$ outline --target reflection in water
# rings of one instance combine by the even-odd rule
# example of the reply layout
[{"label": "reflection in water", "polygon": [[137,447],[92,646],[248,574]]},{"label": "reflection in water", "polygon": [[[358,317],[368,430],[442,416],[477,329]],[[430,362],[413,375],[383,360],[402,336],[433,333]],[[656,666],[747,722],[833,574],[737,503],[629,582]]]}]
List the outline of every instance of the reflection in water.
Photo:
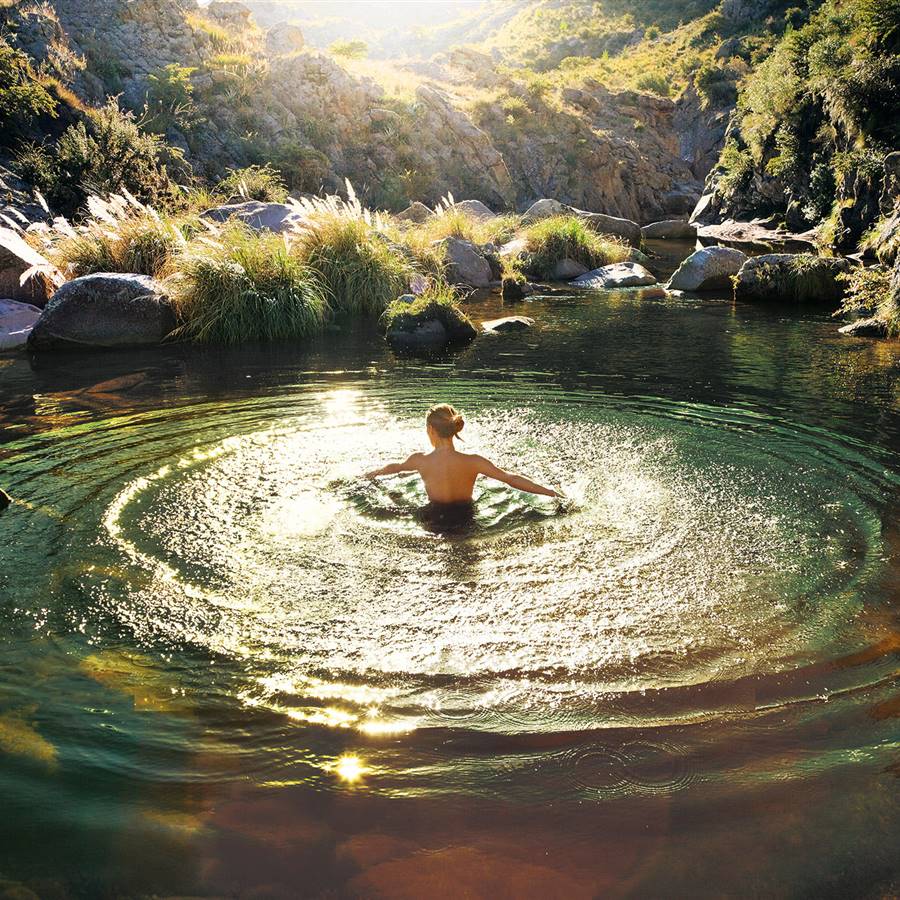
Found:
[{"label": "reflection in water", "polygon": [[[815,326],[708,304],[674,307],[621,297],[614,303],[558,297],[546,303],[539,349],[514,336],[477,345],[453,369],[353,355],[340,374],[324,350],[278,359],[278,352],[183,370],[176,361],[134,361],[139,377],[119,372],[37,371],[7,405],[1,479],[18,500],[1,520],[0,785],[9,810],[0,845],[0,870],[26,882],[51,872],[64,896],[208,893],[266,896],[576,896],[750,894],[769,896],[886,894],[895,882],[897,731],[897,428],[888,359],[832,365],[836,346],[809,336]],[[418,445],[423,411],[436,400],[455,400],[466,412],[468,447],[563,486],[574,501],[563,505],[484,482],[466,510],[430,508],[417,476],[373,484],[357,477],[374,461]],[[698,347],[669,339],[678,328],[705,329]],[[626,353],[636,328],[658,354]]]}]

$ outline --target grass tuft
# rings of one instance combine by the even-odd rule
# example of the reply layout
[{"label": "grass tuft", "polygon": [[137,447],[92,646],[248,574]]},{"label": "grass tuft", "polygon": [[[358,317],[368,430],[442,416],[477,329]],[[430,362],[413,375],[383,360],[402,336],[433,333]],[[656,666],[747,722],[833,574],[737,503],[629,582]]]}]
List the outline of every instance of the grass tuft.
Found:
[{"label": "grass tuft", "polygon": [[559,261],[567,258],[580,263],[590,269],[628,259],[629,247],[618,238],[597,233],[581,219],[575,216],[560,215],[546,218],[527,227],[524,232],[526,244],[526,258],[523,264],[525,272],[531,278],[549,279],[553,277],[554,268]]}]

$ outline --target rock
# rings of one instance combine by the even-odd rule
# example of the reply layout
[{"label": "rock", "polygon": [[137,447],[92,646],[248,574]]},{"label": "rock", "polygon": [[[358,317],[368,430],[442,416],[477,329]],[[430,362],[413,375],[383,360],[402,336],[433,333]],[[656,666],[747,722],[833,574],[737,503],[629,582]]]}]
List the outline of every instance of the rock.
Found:
[{"label": "rock", "polygon": [[[63,280],[46,258],[35,250],[16,232],[8,228],[0,227],[0,296],[5,297],[42,308]],[[22,277],[27,271],[39,268],[26,282],[22,285]]]},{"label": "rock", "polygon": [[522,215],[523,221],[530,222],[554,216],[567,214],[571,212],[572,208],[554,199],[548,198],[544,198],[534,202]]},{"label": "rock", "polygon": [[527,241],[523,238],[515,238],[500,247],[499,252],[499,257],[512,257],[522,255],[527,251]]},{"label": "rock", "polygon": [[0,300],[0,351],[14,350],[24,346],[33,327],[41,314],[41,310],[35,306],[12,300]]},{"label": "rock", "polygon": [[149,276],[113,273],[99,273],[75,279],[63,285],[50,300],[33,328],[27,345],[34,350],[138,346],[158,344],[174,329],[176,323],[172,306],[161,285]]},{"label": "rock", "polygon": [[653,285],[657,283],[657,279],[639,263],[625,262],[608,265],[588,272],[571,282],[571,286],[584,289],[610,289]]},{"label": "rock", "polygon": [[533,318],[522,316],[511,316],[482,322],[482,328],[487,333],[499,333],[526,330],[534,326],[535,322]]},{"label": "rock", "polygon": [[643,239],[664,239],[691,240],[695,238],[697,231],[696,226],[685,220],[665,220],[658,222],[652,223],[642,227],[641,231]]},{"label": "rock", "polygon": [[731,276],[736,275],[748,258],[742,251],[727,247],[705,247],[695,252],[682,262],[667,284],[667,289],[694,292],[729,290],[732,285]]},{"label": "rock", "polygon": [[525,281],[513,278],[503,278],[501,284],[501,296],[504,303],[515,302],[520,301],[533,292],[534,288],[531,284]]},{"label": "rock", "polygon": [[846,335],[860,337],[886,337],[888,334],[888,324],[884,320],[877,317],[858,319],[840,328],[839,332]]},{"label": "rock", "polygon": [[476,245],[468,241],[453,237],[449,237],[435,242],[432,246],[443,248],[446,256],[448,280],[453,284],[470,286],[476,288],[489,287],[493,280],[491,266],[479,250]]},{"label": "rock", "polygon": [[465,314],[456,305],[434,302],[430,302],[420,308],[414,307],[407,311],[393,303],[385,315],[386,325],[386,338],[391,345],[403,350],[429,349],[450,345],[466,344],[475,338],[478,332]]},{"label": "rock", "polygon": [[266,50],[269,55],[284,55],[301,50],[305,43],[302,30],[296,25],[285,22],[279,22],[266,31]]},{"label": "rock", "polygon": [[734,283],[735,298],[740,300],[813,302],[837,306],[845,294],[845,284],[836,277],[851,270],[851,264],[845,259],[820,257],[810,254],[766,254],[748,259],[741,268]]},{"label": "rock", "polygon": [[204,11],[207,16],[237,29],[242,30],[250,25],[251,19],[251,12],[249,8],[236,0],[213,0],[206,7]]},{"label": "rock", "polygon": [[[795,233],[772,227],[769,220],[754,220],[749,222],[728,221],[721,224],[701,225],[697,230],[697,238],[701,244],[709,246],[721,244],[750,252],[771,252],[775,250],[787,253],[801,253],[816,250],[816,235],[811,231],[800,233]],[[693,217],[691,221],[699,221]]]},{"label": "rock", "polygon": [[477,220],[484,220],[496,218],[496,214],[492,210],[479,200],[470,199],[455,203],[453,208],[463,212],[467,215]]},{"label": "rock", "polygon": [[414,201],[411,205],[396,215],[396,218],[405,221],[410,221],[416,223],[423,223],[433,216],[434,212],[426,205],[418,201]]},{"label": "rock", "polygon": [[552,275],[552,280],[563,281],[574,279],[582,275],[588,271],[587,267],[580,263],[569,258],[564,258],[557,261],[554,267]]},{"label": "rock", "polygon": [[239,220],[252,229],[258,231],[266,230],[279,233],[291,230],[304,222],[306,217],[295,207],[287,204],[249,201],[240,203],[227,204],[201,212],[201,218],[220,223],[233,219]]},{"label": "rock", "polygon": [[11,497],[4,491],[0,488],[0,511],[6,509],[12,502]]}]

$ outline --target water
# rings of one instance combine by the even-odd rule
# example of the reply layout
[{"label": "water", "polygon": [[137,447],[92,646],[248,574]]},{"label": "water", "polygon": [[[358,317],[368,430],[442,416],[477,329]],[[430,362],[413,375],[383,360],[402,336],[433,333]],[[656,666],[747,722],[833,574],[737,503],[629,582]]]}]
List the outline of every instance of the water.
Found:
[{"label": "water", "polygon": [[[398,360],[361,330],[326,336],[306,349],[170,350],[41,360],[0,357],[0,483],[18,501],[0,517],[0,797],[0,877],[26,884],[41,897],[110,897],[176,894],[270,897],[323,896],[889,896],[898,891],[900,700],[897,693],[900,575],[900,346],[842,338],[826,316],[705,302],[650,300],[635,293],[539,297],[523,309],[540,323],[533,332],[486,337],[452,360]],[[358,473],[422,447],[427,405],[447,400],[464,409],[466,447],[567,491],[565,504],[482,483],[473,519],[449,526],[421,515],[425,494],[413,476],[368,485]],[[504,312],[489,301],[474,308],[482,319]]]}]

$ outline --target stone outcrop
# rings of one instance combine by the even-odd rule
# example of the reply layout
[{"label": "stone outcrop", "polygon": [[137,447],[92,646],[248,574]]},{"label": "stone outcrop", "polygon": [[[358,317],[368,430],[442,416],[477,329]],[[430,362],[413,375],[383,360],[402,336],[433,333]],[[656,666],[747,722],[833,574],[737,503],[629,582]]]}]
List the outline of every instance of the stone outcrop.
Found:
[{"label": "stone outcrop", "polygon": [[837,277],[851,271],[851,265],[846,259],[818,257],[808,254],[768,254],[748,259],[737,274],[734,284],[735,298],[740,300],[782,302],[807,302],[837,306],[845,294],[845,284]]},{"label": "stone outcrop", "polygon": [[639,263],[625,262],[604,266],[586,273],[572,281],[570,286],[582,289],[611,289],[647,286],[657,284],[657,278]]},{"label": "stone outcrop", "polygon": [[35,250],[16,232],[11,229],[0,227],[0,297],[8,298],[43,308],[50,297],[62,282],[62,278],[42,255]]},{"label": "stone outcrop", "polygon": [[98,273],[69,281],[54,294],[31,331],[28,341],[29,348],[37,350],[80,349],[141,346],[159,344],[175,329],[175,316],[170,302],[162,286],[152,278],[142,275]]},{"label": "stone outcrop", "polygon": [[272,26],[266,33],[265,44],[267,53],[274,56],[283,55],[297,52],[303,48],[305,42],[302,30],[297,26],[286,22],[282,22]]},{"label": "stone outcrop", "polygon": [[41,314],[41,310],[32,305],[11,300],[0,299],[0,351],[8,351],[25,346],[31,331]]},{"label": "stone outcrop", "polygon": [[641,230],[644,239],[659,239],[692,240],[696,237],[697,227],[684,219],[677,220],[666,220],[653,223],[643,226]]},{"label": "stone outcrop", "polygon": [[733,248],[716,246],[704,248],[695,252],[682,262],[669,281],[667,288],[674,291],[700,292],[730,290],[732,286],[732,277],[736,275],[749,257],[741,251]]},{"label": "stone outcrop", "polygon": [[287,204],[248,201],[241,203],[224,205],[206,210],[201,213],[201,217],[210,221],[221,223],[231,220],[239,221],[256,231],[265,230],[280,233],[289,231],[301,225],[305,219],[304,215],[294,206]]}]

